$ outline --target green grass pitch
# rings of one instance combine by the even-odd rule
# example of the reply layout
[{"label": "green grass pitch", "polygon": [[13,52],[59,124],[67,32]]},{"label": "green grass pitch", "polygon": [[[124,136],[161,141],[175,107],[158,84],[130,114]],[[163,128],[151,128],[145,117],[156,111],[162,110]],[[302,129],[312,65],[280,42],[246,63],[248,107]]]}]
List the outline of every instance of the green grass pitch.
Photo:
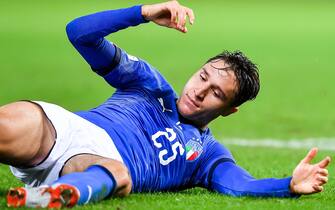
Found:
[{"label": "green grass pitch", "polygon": [[[334,82],[335,30],[334,26],[335,14],[335,3],[327,0],[315,1],[305,0],[285,1],[221,1],[217,0],[197,1],[180,1],[195,10],[196,18],[194,26],[189,26],[189,33],[185,34],[148,24],[118,32],[107,37],[129,53],[145,59],[158,68],[179,92],[190,75],[195,71],[210,57],[225,49],[231,50],[240,49],[259,65],[261,78],[261,91],[256,101],[243,105],[239,113],[230,117],[220,119],[211,125],[214,135],[224,143],[225,139],[230,137],[251,139],[274,138],[286,140],[293,138],[335,137],[335,90]],[[77,0],[0,0],[0,105],[22,99],[42,100],[56,103],[72,111],[85,109],[98,105],[113,93],[114,89],[105,84],[103,80],[92,73],[87,65],[66,39],[65,24],[77,16],[103,10],[130,6],[141,3],[149,3],[155,1]],[[333,163],[329,168],[330,179],[324,193],[310,196],[304,196],[299,199],[273,199],[231,198],[197,188],[175,193],[136,194],[124,199],[117,198],[80,208],[87,209],[137,209],[272,209],[335,209],[335,181],[333,177],[334,169]],[[231,146],[230,148],[239,164],[248,170],[257,178],[289,176],[294,167],[307,151],[303,149],[275,149],[271,148]],[[0,165],[0,209],[5,208],[5,194],[9,187],[21,184],[11,176],[7,166]],[[320,151],[319,160],[326,155],[334,156],[332,151]]]}]

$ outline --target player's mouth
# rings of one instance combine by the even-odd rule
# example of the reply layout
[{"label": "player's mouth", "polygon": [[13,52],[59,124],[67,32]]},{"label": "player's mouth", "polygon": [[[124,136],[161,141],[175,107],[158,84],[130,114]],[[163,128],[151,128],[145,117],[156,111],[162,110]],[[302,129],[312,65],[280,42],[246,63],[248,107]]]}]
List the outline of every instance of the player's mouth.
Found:
[{"label": "player's mouth", "polygon": [[185,93],[186,97],[185,103],[190,107],[196,109],[200,107],[200,105],[187,94],[186,95]]}]

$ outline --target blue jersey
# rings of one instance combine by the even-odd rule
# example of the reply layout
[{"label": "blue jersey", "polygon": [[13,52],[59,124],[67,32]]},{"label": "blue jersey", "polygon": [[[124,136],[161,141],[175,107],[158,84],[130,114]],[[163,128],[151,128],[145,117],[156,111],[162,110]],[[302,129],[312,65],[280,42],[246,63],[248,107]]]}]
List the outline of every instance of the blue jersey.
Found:
[{"label": "blue jersey", "polygon": [[233,160],[230,152],[214,139],[209,129],[202,131],[190,124],[183,123],[179,116],[176,104],[177,96],[170,85],[156,69],[143,60],[136,58],[117,48],[120,52],[120,60],[118,64],[105,78],[111,85],[117,88],[116,92],[104,103],[97,107],[88,111],[77,112],[77,114],[106,130],[113,140],[127,166],[130,170],[133,183],[133,191],[139,192],[144,191],[159,191],[176,189],[199,185],[204,185],[210,166],[219,159]]},{"label": "blue jersey", "polygon": [[289,185],[292,177],[277,179],[255,179],[247,171],[236,165],[232,156],[228,150],[214,139],[209,129],[201,130],[189,123],[179,115],[176,104],[177,96],[172,87],[156,69],[146,62],[136,57],[130,55],[105,39],[104,37],[112,33],[130,26],[135,26],[147,22],[141,15],[141,6],[135,6],[130,8],[106,11],[78,18],[68,24],[67,31],[69,39],[73,45],[89,64],[93,70],[101,76],[112,86],[116,88],[116,92],[105,102],[96,108],[86,111],[81,111],[76,114],[106,130],[113,140],[131,174],[133,192],[177,190],[199,186],[225,194],[236,196],[262,196],[288,197],[297,196],[290,193]]}]

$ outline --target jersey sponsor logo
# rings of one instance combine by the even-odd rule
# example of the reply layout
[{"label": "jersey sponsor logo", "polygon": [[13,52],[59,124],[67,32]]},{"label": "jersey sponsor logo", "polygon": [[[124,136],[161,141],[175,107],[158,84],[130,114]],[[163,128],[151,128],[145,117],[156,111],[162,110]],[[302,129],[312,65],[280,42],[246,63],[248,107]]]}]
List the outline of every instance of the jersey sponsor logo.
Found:
[{"label": "jersey sponsor logo", "polygon": [[203,150],[202,144],[201,146],[200,141],[201,143],[200,139],[197,139],[193,138],[189,140],[186,145],[186,160],[189,161],[195,161],[201,154]]},{"label": "jersey sponsor logo", "polygon": [[171,128],[166,128],[165,131],[159,131],[154,134],[151,138],[156,148],[160,149],[159,154],[159,158],[160,164],[165,166],[177,158],[178,154],[181,156],[184,154],[185,150],[182,145],[179,141],[175,141],[171,146],[172,154],[171,156],[167,156],[168,152],[168,148],[163,148],[163,144],[159,142],[158,143],[158,139],[162,140],[166,139],[171,143],[176,139],[176,135],[175,131]]},{"label": "jersey sponsor logo", "polygon": [[167,111],[170,112],[174,112],[170,109],[168,109],[165,107],[163,98],[158,98],[158,100],[161,105],[163,110],[161,111],[163,112]]}]

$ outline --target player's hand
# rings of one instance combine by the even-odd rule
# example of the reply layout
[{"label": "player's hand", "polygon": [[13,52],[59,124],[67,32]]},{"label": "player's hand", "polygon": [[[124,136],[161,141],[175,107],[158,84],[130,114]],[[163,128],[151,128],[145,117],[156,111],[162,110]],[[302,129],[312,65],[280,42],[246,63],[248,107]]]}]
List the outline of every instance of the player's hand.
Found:
[{"label": "player's hand", "polygon": [[327,183],[328,179],[328,171],[326,168],[329,164],[332,159],[328,156],[316,164],[311,164],[312,159],[316,156],[318,149],[313,147],[309,152],[305,158],[297,165],[293,172],[292,179],[290,184],[290,188],[292,193],[301,194],[311,194],[321,192],[323,191],[323,185]]},{"label": "player's hand", "polygon": [[188,17],[190,24],[193,24],[195,18],[192,9],[186,7],[179,4],[178,1],[170,1],[168,2],[161,3],[150,5],[143,5],[142,8],[142,15],[145,19],[153,22],[159,25],[171,28],[173,28],[181,32],[186,33],[187,31],[186,22]]}]

